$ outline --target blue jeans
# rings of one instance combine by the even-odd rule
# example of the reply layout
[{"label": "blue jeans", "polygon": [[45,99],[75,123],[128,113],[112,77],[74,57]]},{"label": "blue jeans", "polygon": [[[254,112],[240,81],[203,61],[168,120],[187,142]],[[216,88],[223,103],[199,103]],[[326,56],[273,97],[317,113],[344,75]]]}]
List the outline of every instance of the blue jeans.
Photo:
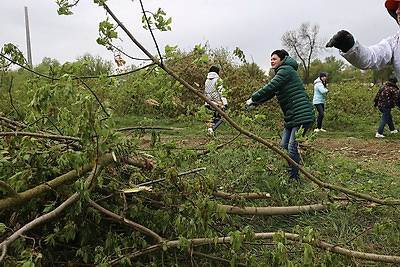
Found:
[{"label": "blue jeans", "polygon": [[315,104],[315,107],[318,113],[317,124],[317,128],[320,129],[322,128],[322,123],[324,116],[324,104]]},{"label": "blue jeans", "polygon": [[[280,146],[289,152],[289,157],[293,160],[298,164],[300,164],[300,155],[298,151],[298,143],[295,135],[298,130],[299,130],[301,126],[304,130],[303,135],[304,136],[306,132],[309,128],[311,124],[303,124],[305,125],[300,125],[290,128],[284,128],[284,130]],[[289,179],[293,179],[297,180],[299,179],[298,170],[295,166],[289,163]]]},{"label": "blue jeans", "polygon": [[383,134],[384,128],[387,123],[389,127],[390,132],[391,131],[395,130],[391,112],[391,108],[383,107],[378,107],[378,108],[382,114],[382,116],[380,124],[379,124],[377,132],[380,134]]}]

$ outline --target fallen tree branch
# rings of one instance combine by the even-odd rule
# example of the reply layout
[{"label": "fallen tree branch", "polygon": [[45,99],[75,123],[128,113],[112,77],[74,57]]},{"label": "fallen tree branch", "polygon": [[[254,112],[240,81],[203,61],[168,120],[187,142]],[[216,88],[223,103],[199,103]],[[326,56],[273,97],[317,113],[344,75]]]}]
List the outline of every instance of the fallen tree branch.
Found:
[{"label": "fallen tree branch", "polygon": [[[1,263],[5,256],[6,255],[8,246],[14,242],[15,240],[28,231],[39,225],[40,225],[56,217],[62,212],[69,206],[78,201],[80,197],[80,193],[76,192],[54,210],[37,218],[25,225],[17,231],[3,241],[0,246],[2,253],[0,257],[0,261]],[[107,161],[101,160],[97,161],[92,168],[92,172],[85,181],[84,186],[88,189],[94,178],[98,176],[103,168],[107,165]]]},{"label": "fallen tree branch", "polygon": [[[161,182],[162,182],[167,178],[161,178],[159,179],[153,180],[145,182],[135,185],[137,187],[145,186]],[[202,168],[198,168],[184,172],[180,173],[177,174],[178,177],[181,176],[192,173],[198,172],[207,169],[203,167]],[[115,193],[108,195],[100,199],[96,200],[96,203],[100,202],[105,201],[105,200],[115,196],[116,195],[116,191]]]},{"label": "fallen tree branch", "polygon": [[47,221],[56,217],[64,210],[69,206],[74,203],[79,199],[79,193],[75,193],[54,210],[35,219],[24,226],[10,236],[4,241],[0,243],[0,247],[2,251],[2,255],[0,257],[0,261],[1,263],[5,256],[6,255],[8,246],[13,243],[16,239],[28,231],[41,224],[42,224]]},{"label": "fallen tree branch", "polygon": [[[287,239],[293,241],[306,243],[319,248],[347,257],[377,262],[394,263],[400,263],[400,256],[386,255],[371,253],[361,252],[340,247],[326,242],[313,239],[309,241],[303,238],[299,234],[285,233],[270,232],[266,233],[254,233],[254,239],[257,240],[273,239],[276,234],[281,234]],[[177,248],[182,242],[188,243],[193,247],[197,246],[223,244],[231,244],[231,237],[220,237],[218,238],[200,238],[188,239],[184,241],[176,240],[169,241],[151,246],[143,250],[130,253],[125,255],[126,258],[132,259],[161,249],[165,246],[169,248]],[[108,262],[112,265],[116,265],[121,258]]]},{"label": "fallen tree branch", "polygon": [[[82,175],[90,171],[96,163],[94,163],[87,165],[83,166],[79,171],[73,170],[54,179],[30,189],[20,193],[14,194],[8,198],[0,199],[0,211],[4,209],[14,207],[21,204],[26,202],[35,197],[46,192],[50,191],[59,186],[77,179],[79,175]],[[134,159],[124,158],[125,163],[133,165],[137,167],[149,169],[149,163],[144,162],[144,163]],[[106,153],[97,160],[103,165],[101,166],[106,166],[110,164],[115,160],[111,153]]]},{"label": "fallen tree branch", "polygon": [[14,197],[19,197],[17,192],[9,185],[3,181],[0,180],[0,187],[4,189],[8,194],[9,196]]},{"label": "fallen tree branch", "polygon": [[141,225],[123,217],[112,212],[106,209],[95,202],[93,200],[89,199],[89,203],[95,208],[113,218],[120,222],[121,222],[138,231],[153,238],[158,242],[162,242],[164,239],[157,234],[153,231]]},{"label": "fallen tree branch", "polygon": [[234,199],[238,198],[251,199],[262,199],[271,198],[271,197],[270,193],[265,192],[255,193],[230,193],[219,191],[213,193],[214,196],[226,199]]},{"label": "fallen tree branch", "polygon": [[[53,189],[61,185],[74,180],[79,176],[77,175],[82,175],[92,170],[97,163],[95,162],[91,164],[83,166],[79,171],[73,170],[52,180],[20,193],[16,196],[14,196],[0,200],[0,211],[7,208],[12,208],[28,201],[35,197]],[[109,153],[104,155],[98,159],[98,163],[102,166],[106,166],[113,162],[113,156]]]},{"label": "fallen tree branch", "polygon": [[20,132],[16,131],[14,132],[0,132],[0,136],[30,136],[39,138],[43,138],[55,140],[68,140],[81,142],[81,139],[76,137],[67,136],[57,135],[47,134],[43,134],[27,132]]},{"label": "fallen tree branch", "polygon": [[315,211],[326,210],[330,208],[327,205],[323,204],[317,204],[298,206],[273,207],[240,207],[236,206],[226,205],[219,204],[218,207],[223,209],[227,214],[246,215],[288,215],[299,214],[304,212]]},{"label": "fallen tree branch", "polygon": [[[198,168],[184,172],[180,173],[177,174],[178,177],[189,174],[193,173],[197,173],[198,172],[207,169],[203,167],[200,168]],[[152,184],[164,181],[167,178],[161,178],[159,179],[150,181],[141,183],[136,186],[143,186]]]},{"label": "fallen tree branch", "polygon": [[141,161],[137,158],[136,157],[134,158],[126,156],[122,156],[121,158],[122,162],[126,163],[126,164],[134,166],[139,168],[146,169],[150,171],[154,169],[155,161],[144,157],[143,158],[144,161]]}]

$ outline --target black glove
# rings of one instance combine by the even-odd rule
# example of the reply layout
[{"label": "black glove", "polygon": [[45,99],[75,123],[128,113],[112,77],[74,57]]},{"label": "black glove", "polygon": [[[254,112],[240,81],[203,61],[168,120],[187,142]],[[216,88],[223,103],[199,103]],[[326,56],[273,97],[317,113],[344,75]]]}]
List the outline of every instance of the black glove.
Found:
[{"label": "black glove", "polygon": [[336,33],[329,41],[326,45],[326,47],[334,47],[339,49],[343,52],[345,53],[350,49],[352,48],[355,42],[352,34],[345,30],[342,30]]}]

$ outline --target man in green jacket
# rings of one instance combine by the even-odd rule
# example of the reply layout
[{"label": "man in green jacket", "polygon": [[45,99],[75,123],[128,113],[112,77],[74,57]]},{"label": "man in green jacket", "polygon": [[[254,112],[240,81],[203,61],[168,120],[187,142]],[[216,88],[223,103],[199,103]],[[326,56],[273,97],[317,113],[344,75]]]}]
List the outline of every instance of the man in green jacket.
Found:
[{"label": "man in green jacket", "polygon": [[[287,150],[291,159],[293,159],[298,165],[300,162],[300,155],[298,151],[298,143],[295,134],[300,128],[304,129],[303,136],[315,120],[315,116],[313,107],[300,77],[297,72],[298,64],[284,49],[274,51],[271,55],[271,67],[275,70],[275,75],[271,81],[265,86],[253,94],[252,97],[245,102],[249,106],[261,104],[276,96],[284,115],[284,130],[280,146]],[[299,180],[298,170],[295,166],[289,163],[289,179]]]}]

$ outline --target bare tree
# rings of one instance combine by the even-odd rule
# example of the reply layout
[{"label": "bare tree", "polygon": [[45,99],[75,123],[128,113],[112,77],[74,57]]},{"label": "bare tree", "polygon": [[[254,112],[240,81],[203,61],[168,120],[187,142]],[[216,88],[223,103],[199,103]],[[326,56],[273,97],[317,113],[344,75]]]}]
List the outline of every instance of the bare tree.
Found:
[{"label": "bare tree", "polygon": [[310,82],[310,68],[311,62],[315,57],[320,50],[323,49],[322,42],[318,38],[319,28],[318,24],[311,25],[310,22],[302,23],[298,30],[292,30],[285,32],[281,39],[283,45],[293,57],[300,61],[303,68],[304,72],[303,80],[306,84]]}]

